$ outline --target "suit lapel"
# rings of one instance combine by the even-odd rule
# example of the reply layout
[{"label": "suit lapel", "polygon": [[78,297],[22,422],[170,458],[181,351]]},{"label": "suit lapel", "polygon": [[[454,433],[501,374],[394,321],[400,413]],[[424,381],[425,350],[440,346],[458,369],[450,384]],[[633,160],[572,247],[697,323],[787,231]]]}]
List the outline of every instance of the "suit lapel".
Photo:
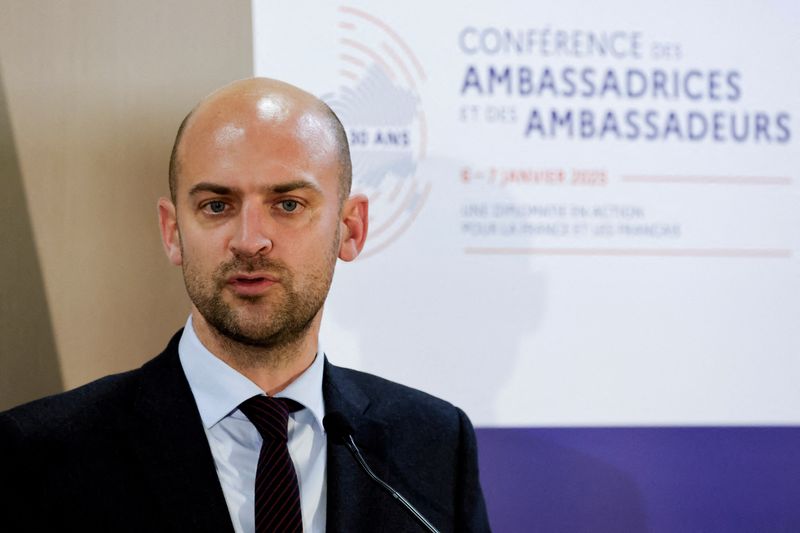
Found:
[{"label": "suit lapel", "polygon": [[[130,419],[124,425],[128,431],[128,441],[138,457],[144,474],[170,523],[168,529],[198,532],[232,532],[233,528],[199,413],[178,357],[179,332],[173,338],[163,353],[142,367],[140,384]],[[326,530],[330,532],[376,531],[385,518],[382,513],[387,496],[360,468],[345,446],[329,443],[327,454],[327,503]],[[386,425],[380,420],[369,416],[370,399],[348,373],[324,361],[323,394],[327,412],[339,411],[354,425],[354,438],[373,471],[388,482],[388,453]]]},{"label": "suit lapel", "polygon": [[[385,496],[382,490],[365,474],[344,445],[329,441],[327,455],[327,507],[326,528],[328,532],[377,531],[377,524],[382,522],[380,512]],[[326,360],[323,381],[323,394],[327,413],[340,411],[354,427],[354,439],[372,469],[379,477],[386,479],[387,466],[386,428],[382,421],[370,418],[367,413],[370,401],[357,384],[342,370],[330,364]]]},{"label": "suit lapel", "polygon": [[130,422],[131,432],[129,436],[152,488],[163,509],[163,515],[174,522],[172,529],[176,531],[211,532],[233,531],[229,513],[215,469],[214,463],[198,410],[178,358],[177,348],[181,332],[173,337],[164,352],[141,369],[141,382]]}]

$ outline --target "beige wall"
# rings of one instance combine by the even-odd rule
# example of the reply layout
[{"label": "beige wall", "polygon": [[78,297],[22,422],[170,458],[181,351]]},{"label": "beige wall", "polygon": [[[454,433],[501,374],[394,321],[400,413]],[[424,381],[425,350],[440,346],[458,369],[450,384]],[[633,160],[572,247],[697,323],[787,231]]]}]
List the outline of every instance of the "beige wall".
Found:
[{"label": "beige wall", "polygon": [[0,0],[0,134],[3,192],[0,196],[0,247],[0,409],[62,388],[69,389],[103,375],[135,367],[162,349],[171,334],[183,324],[188,308],[179,271],[168,265],[161,248],[156,225],[156,199],[167,192],[166,177],[171,144],[179,122],[198,99],[220,85],[253,73],[250,1],[182,0]]}]

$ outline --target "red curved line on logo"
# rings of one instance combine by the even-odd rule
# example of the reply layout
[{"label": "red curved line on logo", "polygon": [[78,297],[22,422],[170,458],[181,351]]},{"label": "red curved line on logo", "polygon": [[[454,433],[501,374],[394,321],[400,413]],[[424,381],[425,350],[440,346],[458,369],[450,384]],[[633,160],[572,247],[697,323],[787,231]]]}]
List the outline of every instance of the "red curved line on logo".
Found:
[{"label": "red curved line on logo", "polygon": [[[370,204],[376,201],[381,196],[382,192],[380,189],[367,187],[359,190],[357,192],[366,196]],[[373,216],[374,213],[369,213],[369,220],[372,221],[374,217]]]},{"label": "red curved line on logo", "polygon": [[403,180],[398,180],[396,185],[392,191],[389,195],[388,201],[390,202],[394,202],[402,187],[405,183]]},{"label": "red curved line on logo", "polygon": [[376,63],[384,69],[391,79],[395,80],[396,75],[386,62],[376,53],[366,46],[354,40],[342,38],[340,39],[340,43],[357,49],[368,55]]},{"label": "red curved line on logo", "polygon": [[356,74],[348,70],[342,69],[341,68],[338,72],[340,75],[348,78],[354,81],[356,81],[360,80],[360,77]]},{"label": "red curved line on logo", "polygon": [[426,76],[420,63],[411,49],[397,33],[388,25],[379,19],[363,11],[347,6],[340,6],[339,9],[340,12],[348,13],[361,18],[377,26],[382,29],[396,41],[410,58],[412,62],[415,66],[419,76],[425,82]]},{"label": "red curved line on logo", "polygon": [[338,25],[339,28],[350,30],[354,30],[355,29],[355,25],[351,23],[347,22],[339,22]]},{"label": "red curved line on logo", "polygon": [[380,227],[371,232],[371,236],[377,236],[391,226],[394,222],[413,200],[413,194],[415,191],[415,180],[408,181],[411,185],[405,197],[398,208],[387,219]]},{"label": "red curved line on logo", "polygon": [[355,57],[348,54],[339,54],[339,58],[344,61],[363,68],[366,67],[366,63]]},{"label": "red curved line on logo", "polygon": [[366,258],[379,252],[388,246],[398,238],[401,234],[405,232],[414,221],[422,209],[429,194],[431,189],[431,183],[428,182],[417,207],[417,208],[405,222],[402,226],[385,241],[373,248],[366,251],[359,256],[362,258]]},{"label": "red curved line on logo", "polygon": [[386,42],[382,42],[381,45],[383,49],[387,54],[391,56],[398,65],[403,73],[406,80],[410,87],[416,92],[416,86],[414,81],[410,73],[407,69],[401,58],[397,54]]}]

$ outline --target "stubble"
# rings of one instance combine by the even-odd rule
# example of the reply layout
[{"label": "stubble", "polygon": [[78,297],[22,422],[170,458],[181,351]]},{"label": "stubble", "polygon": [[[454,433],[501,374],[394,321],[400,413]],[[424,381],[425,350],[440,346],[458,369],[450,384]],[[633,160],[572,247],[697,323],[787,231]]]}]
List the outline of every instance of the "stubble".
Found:
[{"label": "stubble", "polygon": [[[209,280],[195,269],[191,261],[185,261],[183,267],[184,279],[188,295],[195,306],[216,335],[217,339],[229,355],[244,367],[283,365],[296,354],[292,348],[301,343],[321,309],[329,291],[336,259],[336,254],[328,254],[323,263],[315,268],[307,268],[300,280],[283,262],[262,256],[244,257],[237,256],[219,266]],[[229,277],[238,273],[268,273],[279,280],[262,295],[249,296],[234,294],[228,287]]]}]

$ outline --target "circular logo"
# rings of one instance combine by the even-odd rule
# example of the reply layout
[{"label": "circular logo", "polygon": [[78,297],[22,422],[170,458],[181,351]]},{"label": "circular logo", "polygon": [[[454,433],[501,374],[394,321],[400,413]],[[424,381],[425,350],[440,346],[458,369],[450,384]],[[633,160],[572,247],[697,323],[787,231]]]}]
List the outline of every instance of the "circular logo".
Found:
[{"label": "circular logo", "polygon": [[417,172],[419,162],[425,159],[427,147],[427,126],[417,87],[426,80],[423,68],[412,51],[398,33],[380,19],[362,10],[344,6],[339,8],[339,86],[337,91],[321,96],[339,117],[347,131],[353,165],[353,190],[367,195],[370,202],[369,238],[361,257],[367,257],[382,251],[398,239],[412,224],[423,207],[430,192],[430,182],[420,177]]}]

